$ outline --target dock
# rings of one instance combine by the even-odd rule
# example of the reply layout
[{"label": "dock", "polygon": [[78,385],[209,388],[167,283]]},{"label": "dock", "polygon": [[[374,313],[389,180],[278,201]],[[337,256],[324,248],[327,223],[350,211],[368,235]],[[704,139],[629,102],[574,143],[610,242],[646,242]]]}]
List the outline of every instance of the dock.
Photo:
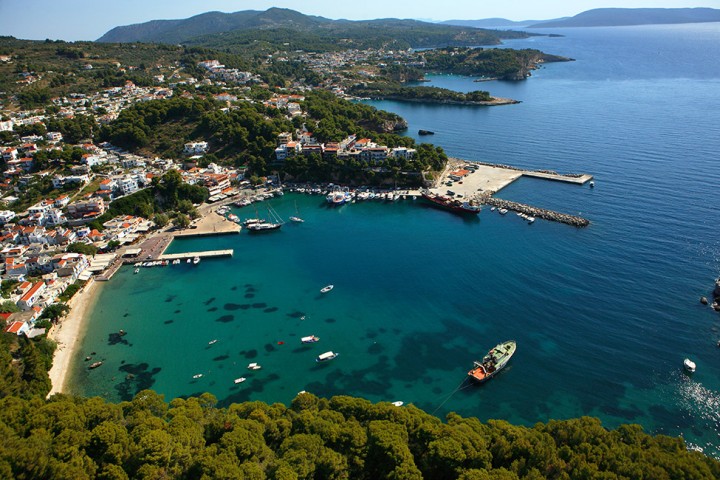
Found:
[{"label": "dock", "polygon": [[593,176],[588,174],[575,175],[567,174],[561,174],[537,171],[523,171],[522,176],[562,182],[582,185],[593,179]]},{"label": "dock", "polygon": [[224,250],[214,250],[194,252],[190,252],[171,254],[163,254],[156,258],[161,261],[165,260],[170,261],[179,259],[181,260],[192,259],[196,257],[203,259],[204,258],[233,257],[234,249],[226,249]]}]

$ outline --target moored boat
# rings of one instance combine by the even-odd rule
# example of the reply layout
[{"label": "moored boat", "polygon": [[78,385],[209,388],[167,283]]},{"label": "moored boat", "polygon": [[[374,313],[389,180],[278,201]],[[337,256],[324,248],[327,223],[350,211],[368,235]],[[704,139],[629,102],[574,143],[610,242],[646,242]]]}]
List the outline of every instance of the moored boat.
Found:
[{"label": "moored boat", "polygon": [[238,377],[240,378],[236,378],[234,381],[235,384],[238,384],[243,382],[247,380],[246,379],[245,377]]},{"label": "moored boat", "polygon": [[340,354],[330,351],[329,351],[319,355],[316,359],[316,362],[323,362],[331,360],[337,357]]},{"label": "moored boat", "polygon": [[208,345],[212,345],[216,343],[218,340],[216,339],[214,339],[210,341],[209,340]]},{"label": "moored boat", "polygon": [[200,257],[196,256],[192,259],[192,263],[195,265],[198,265],[196,264],[200,263]]},{"label": "moored boat", "polygon": [[93,363],[87,368],[92,369],[93,369],[97,368],[103,364],[103,362],[102,361],[98,361]]},{"label": "moored boat", "polygon": [[289,217],[290,221],[297,223],[302,223],[305,221],[301,218],[296,216],[291,216]]},{"label": "moored boat", "polygon": [[482,383],[490,379],[506,366],[509,361],[516,351],[516,343],[513,339],[499,344],[492,348],[483,358],[481,362],[475,361],[472,369],[468,372],[468,376],[473,380]]},{"label": "moored boat", "polygon": [[302,343],[315,343],[319,341],[320,340],[319,337],[312,335],[310,336],[302,337],[301,340]]},{"label": "moored boat", "polygon": [[200,373],[201,374],[196,374],[191,377],[194,379],[198,379],[202,377],[204,375]]},{"label": "moored boat", "polygon": [[696,365],[693,361],[688,358],[685,358],[683,364],[686,371],[690,373],[694,373],[696,369]]},{"label": "moored boat", "polygon": [[324,287],[319,291],[322,293],[326,293],[330,291],[334,288],[334,285],[331,284]]},{"label": "moored boat", "polygon": [[254,363],[250,363],[247,368],[251,370],[258,370],[262,368],[258,363],[252,362]]},{"label": "moored boat", "polygon": [[435,206],[457,213],[464,214],[479,214],[481,207],[478,205],[473,205],[466,201],[462,201],[425,190],[421,192],[422,197],[430,202]]}]

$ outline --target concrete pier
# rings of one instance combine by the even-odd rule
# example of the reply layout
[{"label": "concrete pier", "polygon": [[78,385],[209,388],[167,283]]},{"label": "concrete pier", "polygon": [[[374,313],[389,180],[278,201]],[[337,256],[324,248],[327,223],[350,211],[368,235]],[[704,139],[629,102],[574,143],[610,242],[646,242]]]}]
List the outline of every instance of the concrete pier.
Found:
[{"label": "concrete pier", "polygon": [[593,176],[588,174],[576,175],[566,175],[554,173],[535,171],[523,171],[522,175],[528,177],[538,178],[542,179],[582,185],[593,179]]},{"label": "concrete pier", "polygon": [[233,257],[234,249],[227,249],[225,250],[217,250],[193,252],[189,252],[172,254],[163,254],[158,257],[157,256],[157,260],[165,260],[170,261],[178,259],[182,260],[191,259],[195,257],[201,258],[226,257]]}]

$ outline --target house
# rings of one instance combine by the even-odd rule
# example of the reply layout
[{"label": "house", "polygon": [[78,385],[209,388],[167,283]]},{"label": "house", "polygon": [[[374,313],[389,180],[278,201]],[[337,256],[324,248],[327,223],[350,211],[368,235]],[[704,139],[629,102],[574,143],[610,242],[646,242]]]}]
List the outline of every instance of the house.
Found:
[{"label": "house", "polygon": [[14,333],[19,336],[29,331],[30,327],[28,323],[23,321],[12,321],[5,327],[4,332],[9,333]]},{"label": "house", "polygon": [[123,178],[118,181],[118,188],[122,195],[127,195],[136,191],[139,189],[138,183],[136,179],[131,176],[128,176]]},{"label": "house", "polygon": [[46,140],[49,142],[58,142],[62,140],[63,138],[62,134],[59,132],[47,132],[45,136]]},{"label": "house", "polygon": [[190,155],[203,154],[207,152],[208,148],[208,143],[203,141],[204,142],[190,142],[185,144],[184,147],[183,153]]},{"label": "house", "polygon": [[18,302],[18,305],[22,310],[27,311],[31,309],[40,298],[43,293],[46,289],[46,286],[44,282],[37,282],[23,295]]},{"label": "house", "polygon": [[3,225],[7,223],[11,220],[16,216],[15,212],[8,210],[3,210],[5,211],[0,211],[0,225]]},{"label": "house", "polygon": [[76,219],[81,218],[87,219],[96,217],[103,214],[106,209],[105,201],[101,198],[91,198],[86,200],[75,202],[68,205],[68,216]]}]

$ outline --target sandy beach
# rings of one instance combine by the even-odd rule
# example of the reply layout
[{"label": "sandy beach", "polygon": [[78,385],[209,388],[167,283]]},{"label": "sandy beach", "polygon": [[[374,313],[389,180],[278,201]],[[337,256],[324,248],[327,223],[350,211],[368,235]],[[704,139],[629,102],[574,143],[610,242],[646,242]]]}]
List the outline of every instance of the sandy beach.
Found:
[{"label": "sandy beach", "polygon": [[54,328],[49,337],[57,342],[57,348],[54,354],[52,367],[49,372],[49,376],[52,383],[52,388],[47,396],[64,392],[68,378],[71,362],[74,357],[87,324],[88,314],[96,301],[99,287],[96,281],[91,280],[82,290],[76,293],[68,303],[71,309],[67,316]]}]

